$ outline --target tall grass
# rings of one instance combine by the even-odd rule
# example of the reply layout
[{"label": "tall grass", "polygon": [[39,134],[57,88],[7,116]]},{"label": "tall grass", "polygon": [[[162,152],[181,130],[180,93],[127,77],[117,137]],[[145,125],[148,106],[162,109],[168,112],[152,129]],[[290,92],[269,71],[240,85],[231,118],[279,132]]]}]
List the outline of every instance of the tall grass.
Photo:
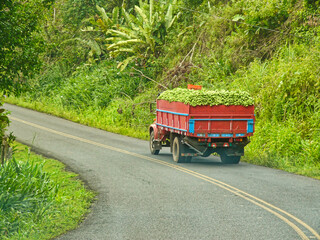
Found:
[{"label": "tall grass", "polygon": [[303,44],[298,44],[294,45],[287,45],[280,49],[273,59],[263,62],[257,61],[253,62],[247,70],[239,70],[234,77],[233,86],[239,88],[244,88],[250,91],[255,100],[257,120],[256,132],[252,142],[247,148],[247,159],[251,162],[283,169],[302,174],[307,174],[309,170],[311,175],[320,178],[320,83],[320,71],[318,67],[320,60],[319,56],[320,52],[319,46],[311,46]]},{"label": "tall grass", "polygon": [[13,159],[7,162],[1,167],[0,172],[0,236],[9,237],[18,232],[22,229],[28,227],[30,220],[34,223],[40,222],[48,209],[53,204],[58,191],[58,185],[51,180],[49,174],[44,172],[42,164],[35,164],[31,161],[19,162],[13,156]]},{"label": "tall grass", "polygon": [[55,160],[45,159],[40,156],[30,153],[28,149],[19,144],[12,160],[6,162],[0,169],[0,239],[49,239],[62,233],[69,229],[74,228],[82,218],[88,207],[93,196],[93,193],[87,191],[78,180],[75,179],[76,174],[65,172],[63,165]]},{"label": "tall grass", "polygon": [[83,109],[91,107],[100,108],[106,107],[113,99],[121,97],[131,99],[140,92],[144,91],[146,83],[146,80],[133,72],[127,70],[123,72],[119,72],[115,62],[108,61],[104,61],[95,65],[87,65],[79,66],[77,70],[69,77],[64,77],[61,73],[59,68],[53,67],[46,74],[40,75],[30,83],[29,90],[27,95],[30,100],[36,100],[40,98],[50,98],[51,102],[57,105],[61,105],[71,109]]},{"label": "tall grass", "polygon": [[293,119],[284,122],[266,121],[258,121],[256,125],[256,131],[251,143],[245,148],[245,153],[244,160],[250,163],[261,165],[284,170],[294,173],[312,177],[320,179],[320,164],[319,160],[320,152],[320,136],[310,139],[303,137],[302,134],[297,127],[297,122]]},{"label": "tall grass", "polygon": [[[74,109],[58,104],[53,103],[49,98],[42,98],[37,101],[32,101],[28,100],[22,96],[16,97],[10,96],[12,97],[7,98],[7,102],[46,113],[52,114],[72,121],[104,130],[124,135],[147,140],[149,136],[148,127],[154,118],[155,104],[152,103],[139,104],[139,98],[134,101],[126,99],[114,99],[107,108],[100,108],[88,107],[83,109],[81,108]],[[150,112],[150,104],[152,108],[152,112]],[[148,98],[148,95],[147,95],[142,98]]]}]

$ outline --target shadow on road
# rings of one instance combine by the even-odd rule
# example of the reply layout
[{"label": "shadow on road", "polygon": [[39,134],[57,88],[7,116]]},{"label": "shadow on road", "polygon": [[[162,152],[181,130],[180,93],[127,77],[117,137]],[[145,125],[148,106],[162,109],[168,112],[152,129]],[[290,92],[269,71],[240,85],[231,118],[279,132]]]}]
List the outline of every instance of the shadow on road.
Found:
[{"label": "shadow on road", "polygon": [[[213,166],[232,167],[241,167],[245,166],[240,163],[241,164],[224,164],[220,161],[220,157],[216,156],[210,156],[205,158],[201,157],[193,157],[191,163],[179,163],[179,165],[182,164],[180,165],[186,166],[191,164],[194,165],[209,166]],[[165,161],[169,163],[175,163],[172,158],[172,154],[170,153],[161,153],[156,157],[159,159]]]}]

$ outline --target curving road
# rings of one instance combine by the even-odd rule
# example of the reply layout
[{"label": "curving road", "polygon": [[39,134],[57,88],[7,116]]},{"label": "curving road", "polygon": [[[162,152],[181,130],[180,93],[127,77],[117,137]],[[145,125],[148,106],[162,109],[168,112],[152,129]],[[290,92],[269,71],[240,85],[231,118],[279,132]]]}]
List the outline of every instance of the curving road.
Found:
[{"label": "curving road", "polygon": [[153,156],[149,153],[148,142],[111,133],[88,127],[48,115],[6,104],[5,107],[11,111],[11,124],[10,128],[21,142],[31,145],[43,154],[59,159],[80,175],[90,187],[99,193],[98,199],[91,208],[91,212],[79,227],[57,239],[93,239],[185,239],[246,239],[279,239],[283,240],[306,239],[320,239],[320,181],[287,173],[282,171],[241,163],[237,165],[222,165],[217,157],[195,158],[191,164],[177,164],[172,161],[172,157],[167,149],[161,151],[159,156]]}]

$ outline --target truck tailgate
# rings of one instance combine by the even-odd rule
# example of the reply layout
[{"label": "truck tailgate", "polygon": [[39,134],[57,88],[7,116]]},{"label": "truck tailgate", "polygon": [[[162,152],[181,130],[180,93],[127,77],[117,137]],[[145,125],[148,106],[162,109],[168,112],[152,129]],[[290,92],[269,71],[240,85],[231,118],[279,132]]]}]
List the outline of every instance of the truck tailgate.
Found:
[{"label": "truck tailgate", "polygon": [[163,100],[157,100],[157,125],[166,129],[167,130],[180,133],[188,136],[216,138],[233,137],[244,137],[253,135],[254,129],[254,122],[255,118],[254,113],[254,106],[237,106],[233,105],[229,106],[222,105],[214,106],[195,106],[195,107],[179,102],[170,102]]}]

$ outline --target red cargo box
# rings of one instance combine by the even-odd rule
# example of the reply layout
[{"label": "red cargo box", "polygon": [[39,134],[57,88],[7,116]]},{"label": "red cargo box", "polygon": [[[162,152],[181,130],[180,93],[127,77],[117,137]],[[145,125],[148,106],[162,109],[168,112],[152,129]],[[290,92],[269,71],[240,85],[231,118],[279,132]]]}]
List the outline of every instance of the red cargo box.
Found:
[{"label": "red cargo box", "polygon": [[170,131],[189,136],[211,138],[231,138],[252,136],[254,131],[254,106],[237,106],[233,105],[229,106],[222,105],[214,106],[195,106],[195,107],[179,102],[169,102],[165,100],[157,100],[157,116],[156,125],[165,130]]}]

